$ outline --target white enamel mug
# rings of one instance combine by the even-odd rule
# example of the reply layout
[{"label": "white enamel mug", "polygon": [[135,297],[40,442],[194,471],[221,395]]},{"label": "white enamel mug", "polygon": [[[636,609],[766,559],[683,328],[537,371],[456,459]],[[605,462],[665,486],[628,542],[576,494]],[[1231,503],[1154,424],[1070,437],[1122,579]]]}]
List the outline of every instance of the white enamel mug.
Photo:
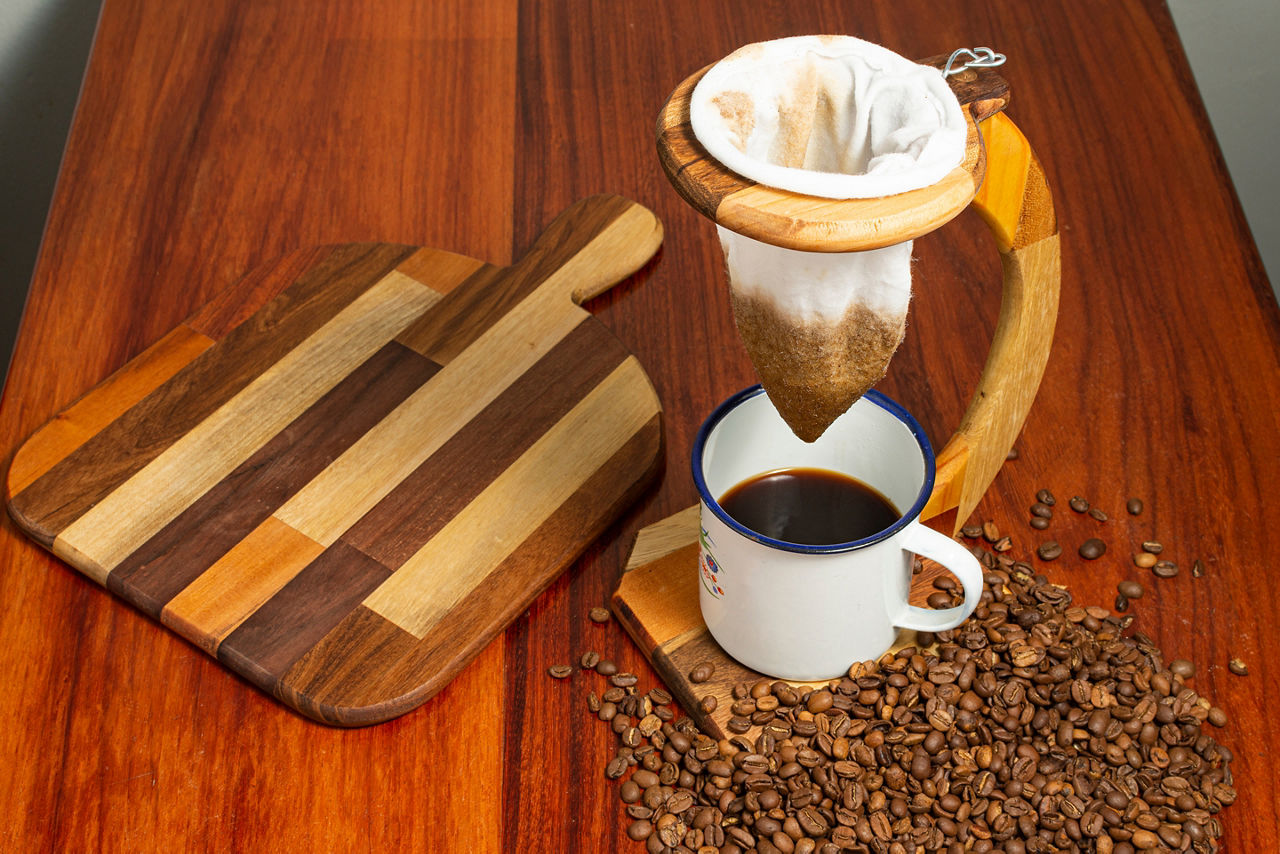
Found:
[{"label": "white enamel mug", "polygon": [[[760,385],[741,391],[720,405],[702,425],[692,452],[693,477],[701,499],[700,600],[702,615],[712,635],[727,653],[747,667],[777,678],[804,681],[832,679],[843,675],[853,663],[877,658],[892,646],[899,628],[936,632],[958,626],[977,606],[982,590],[982,570],[977,560],[959,543],[917,521],[933,489],[935,456],[921,426],[901,405],[872,389],[811,444],[798,439],[778,414]],[[790,468],[820,468],[847,474],[880,491],[900,513],[891,527],[860,540],[832,545],[801,545],[775,540],[744,527],[727,514],[717,500],[738,483],[763,473]],[[936,561],[960,579],[965,596],[962,605],[938,611],[907,604],[914,554]]]}]

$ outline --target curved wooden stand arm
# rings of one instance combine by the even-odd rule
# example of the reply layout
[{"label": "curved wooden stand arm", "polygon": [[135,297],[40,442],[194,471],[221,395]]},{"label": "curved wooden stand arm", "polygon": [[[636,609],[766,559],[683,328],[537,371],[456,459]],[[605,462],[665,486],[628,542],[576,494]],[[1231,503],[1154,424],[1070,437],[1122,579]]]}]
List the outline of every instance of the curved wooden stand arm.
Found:
[{"label": "curved wooden stand arm", "polygon": [[1002,256],[1003,293],[998,325],[978,386],[960,426],[939,455],[935,488],[921,518],[928,518],[957,507],[956,531],[963,525],[998,472],[1025,421],[1046,366],[1056,321],[1060,286],[1060,255],[1057,226],[1051,194],[1041,166],[1024,136],[1008,116],[996,112],[979,125],[987,152],[986,177],[973,203],[990,228]]}]

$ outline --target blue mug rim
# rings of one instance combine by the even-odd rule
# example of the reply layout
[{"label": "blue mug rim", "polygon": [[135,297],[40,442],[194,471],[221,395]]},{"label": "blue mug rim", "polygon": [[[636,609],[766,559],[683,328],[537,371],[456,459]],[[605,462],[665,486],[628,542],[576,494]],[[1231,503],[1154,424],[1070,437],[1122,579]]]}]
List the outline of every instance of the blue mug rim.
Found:
[{"label": "blue mug rim", "polygon": [[924,457],[925,477],[921,489],[910,508],[902,512],[895,523],[876,533],[857,540],[837,544],[813,545],[794,543],[765,536],[737,522],[723,509],[716,498],[711,495],[703,474],[701,462],[709,436],[726,416],[744,402],[764,393],[762,385],[756,384],[733,395],[720,404],[702,424],[696,436],[691,455],[691,465],[695,486],[703,503],[724,523],[737,533],[768,547],[803,554],[835,554],[849,552],[875,544],[891,537],[903,529],[920,515],[932,493],[936,472],[935,454],[923,428],[905,407],[886,395],[874,389],[867,391],[862,397],[886,411],[905,425],[916,440]]}]

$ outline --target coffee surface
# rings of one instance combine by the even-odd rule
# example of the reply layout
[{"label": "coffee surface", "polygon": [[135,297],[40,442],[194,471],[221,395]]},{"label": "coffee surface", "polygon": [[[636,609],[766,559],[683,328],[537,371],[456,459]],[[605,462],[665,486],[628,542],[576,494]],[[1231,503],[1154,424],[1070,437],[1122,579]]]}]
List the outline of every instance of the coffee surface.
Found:
[{"label": "coffee surface", "polygon": [[878,533],[894,523],[901,515],[888,499],[872,487],[843,473],[817,468],[789,468],[759,474],[732,487],[721,497],[719,503],[732,518],[744,526],[769,538],[802,545],[830,545],[855,541]]}]

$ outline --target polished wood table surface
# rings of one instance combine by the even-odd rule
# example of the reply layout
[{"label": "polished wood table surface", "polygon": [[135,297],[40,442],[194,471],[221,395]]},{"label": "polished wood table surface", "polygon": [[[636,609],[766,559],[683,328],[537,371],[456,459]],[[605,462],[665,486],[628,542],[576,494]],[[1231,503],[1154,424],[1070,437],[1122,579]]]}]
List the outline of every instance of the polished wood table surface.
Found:
[{"label": "polished wood table surface", "polygon": [[[750,41],[815,32],[852,33],[917,58],[985,44],[1007,54],[1012,116],[1035,146],[1055,193],[1063,245],[1062,307],[1049,368],[1023,434],[974,518],[995,520],[1028,556],[1042,537],[1025,524],[1037,488],[1086,497],[1110,512],[1113,543],[1159,539],[1184,570],[1134,603],[1135,627],[1200,668],[1192,684],[1231,715],[1218,737],[1234,751],[1238,802],[1222,814],[1226,851],[1276,851],[1280,808],[1273,758],[1280,753],[1280,612],[1269,504],[1280,481],[1280,316],[1165,6],[1139,0],[1052,2],[604,2],[333,0],[297,3],[106,1],[0,410],[5,455],[40,425],[258,264],[303,246],[369,240],[433,246],[504,264],[519,256],[560,209],[593,192],[619,193],[652,208],[666,224],[666,242],[656,262],[588,307],[641,359],[665,407],[666,469],[658,483],[436,698],[395,722],[358,730],[329,729],[299,717],[56,560],[5,522],[0,538],[0,796],[9,808],[0,835],[3,850],[637,851],[604,768],[614,736],[586,714],[584,682],[550,680],[545,668],[595,648],[652,683],[655,676],[615,622],[597,627],[585,615],[610,596],[637,530],[695,502],[687,461],[696,427],[716,402],[755,380],[734,334],[714,230],[679,199],[657,165],[653,124],[668,92],[689,73]],[[912,408],[940,446],[963,412],[985,356],[999,305],[999,260],[976,216],[968,213],[917,243],[913,309],[906,340],[880,388]],[[1110,605],[1117,580],[1136,575],[1124,549],[1086,567],[1065,557],[1045,570],[1082,602]],[[1146,500],[1142,516],[1123,513],[1128,496]],[[1228,673],[1230,658],[1246,661],[1249,676]],[[1186,569],[1199,558],[1208,570],[1200,579]]]}]

